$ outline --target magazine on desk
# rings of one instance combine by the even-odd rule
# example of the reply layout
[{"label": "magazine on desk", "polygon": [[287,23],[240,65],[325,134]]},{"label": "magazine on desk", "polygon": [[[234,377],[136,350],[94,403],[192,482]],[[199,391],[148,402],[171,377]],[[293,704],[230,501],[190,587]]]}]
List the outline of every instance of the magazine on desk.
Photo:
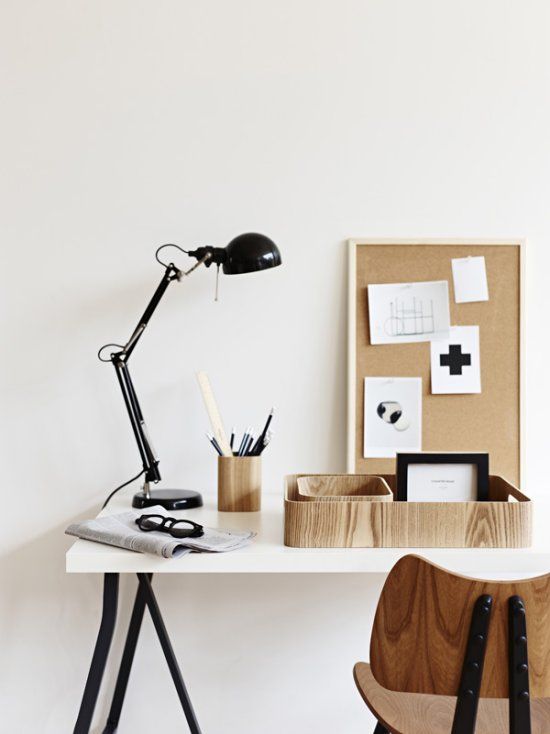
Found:
[{"label": "magazine on desk", "polygon": [[[66,529],[65,533],[79,538],[143,553],[149,553],[166,558],[175,558],[193,552],[227,552],[239,549],[248,545],[256,534],[251,531],[239,532],[205,527],[203,535],[199,537],[176,539],[165,533],[155,531],[144,532],[139,529],[135,521],[143,512],[133,510],[115,515],[107,515],[72,524]],[[166,510],[160,506],[148,507],[148,513],[152,514],[167,515]]]}]

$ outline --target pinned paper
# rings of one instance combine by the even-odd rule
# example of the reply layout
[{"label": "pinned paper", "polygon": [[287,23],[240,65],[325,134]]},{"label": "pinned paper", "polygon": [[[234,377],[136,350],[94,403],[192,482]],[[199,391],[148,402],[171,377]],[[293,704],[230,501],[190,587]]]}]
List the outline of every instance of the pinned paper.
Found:
[{"label": "pinned paper", "polygon": [[394,458],[397,452],[417,452],[421,450],[422,436],[422,377],[366,377],[364,381],[364,447],[363,454],[365,458]]},{"label": "pinned paper", "polygon": [[484,256],[471,257],[452,259],[452,268],[454,285],[455,301],[457,303],[488,301],[489,297],[485,260]]},{"label": "pinned paper", "polygon": [[423,282],[380,284],[368,284],[368,298],[370,337],[370,344],[390,344],[429,341],[449,336],[450,320],[448,281],[429,281]]},{"label": "pinned paper", "polygon": [[431,385],[433,394],[469,394],[481,392],[479,332],[479,326],[452,326],[449,339],[431,342]]}]

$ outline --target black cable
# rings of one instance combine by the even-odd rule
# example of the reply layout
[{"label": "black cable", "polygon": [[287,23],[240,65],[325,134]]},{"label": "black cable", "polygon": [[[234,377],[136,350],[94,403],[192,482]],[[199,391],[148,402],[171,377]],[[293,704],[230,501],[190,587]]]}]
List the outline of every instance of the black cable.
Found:
[{"label": "black cable", "polygon": [[186,254],[189,252],[180,246],[172,243],[169,243],[162,245],[155,251],[155,257],[156,261],[165,267],[168,267],[174,263],[166,263],[161,260],[158,255],[162,249],[169,247],[173,247],[177,249]]},{"label": "black cable", "polygon": [[120,350],[124,350],[124,346],[116,343],[107,343],[100,348],[97,354],[99,360],[103,362],[109,362],[113,361],[109,358],[110,359],[104,359],[102,356],[102,351],[108,347],[116,347],[120,349]]},{"label": "black cable", "polygon": [[107,505],[111,499],[117,492],[136,480],[140,477],[145,473],[145,469],[142,469],[138,474],[124,483],[119,486],[111,492],[107,498],[101,508],[104,509]]}]

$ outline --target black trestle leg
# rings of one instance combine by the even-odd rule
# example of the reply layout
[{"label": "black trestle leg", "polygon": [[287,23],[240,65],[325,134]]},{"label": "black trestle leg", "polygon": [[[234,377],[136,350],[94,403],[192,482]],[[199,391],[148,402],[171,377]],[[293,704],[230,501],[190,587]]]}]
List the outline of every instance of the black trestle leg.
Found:
[{"label": "black trestle leg", "polygon": [[[124,649],[116,682],[113,698],[106,725],[102,734],[114,734],[117,730],[131,670],[142,623],[145,607],[145,596],[140,584],[138,587],[130,621]],[[147,574],[149,581],[152,579],[152,574]]]},{"label": "black trestle leg", "polygon": [[378,723],[374,731],[374,734],[390,734],[390,733],[382,724]]},{"label": "black trestle leg", "polygon": [[164,654],[186,718],[191,734],[202,734],[199,726],[173,649],[155,596],[149,578],[147,574],[141,573],[137,574],[141,588],[144,594],[146,603],[150,613]]},{"label": "black trestle leg", "polygon": [[77,720],[72,734],[88,734],[90,729],[111,643],[116,621],[119,577],[117,573],[105,573],[104,578],[103,605],[102,617],[90,668]]}]

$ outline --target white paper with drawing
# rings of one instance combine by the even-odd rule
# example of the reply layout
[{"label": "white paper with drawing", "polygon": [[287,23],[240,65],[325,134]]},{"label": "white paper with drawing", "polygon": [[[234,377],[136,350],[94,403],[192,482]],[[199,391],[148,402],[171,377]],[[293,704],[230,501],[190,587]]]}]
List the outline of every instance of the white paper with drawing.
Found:
[{"label": "white paper with drawing", "polygon": [[422,379],[418,377],[413,378],[391,377],[366,377],[364,383],[364,458],[394,458],[397,452],[413,452],[420,451],[422,447]]},{"label": "white paper with drawing", "polygon": [[368,297],[370,336],[370,344],[388,344],[430,341],[436,339],[443,339],[449,337],[450,321],[448,281],[429,281],[425,282],[382,284],[368,284]]}]

